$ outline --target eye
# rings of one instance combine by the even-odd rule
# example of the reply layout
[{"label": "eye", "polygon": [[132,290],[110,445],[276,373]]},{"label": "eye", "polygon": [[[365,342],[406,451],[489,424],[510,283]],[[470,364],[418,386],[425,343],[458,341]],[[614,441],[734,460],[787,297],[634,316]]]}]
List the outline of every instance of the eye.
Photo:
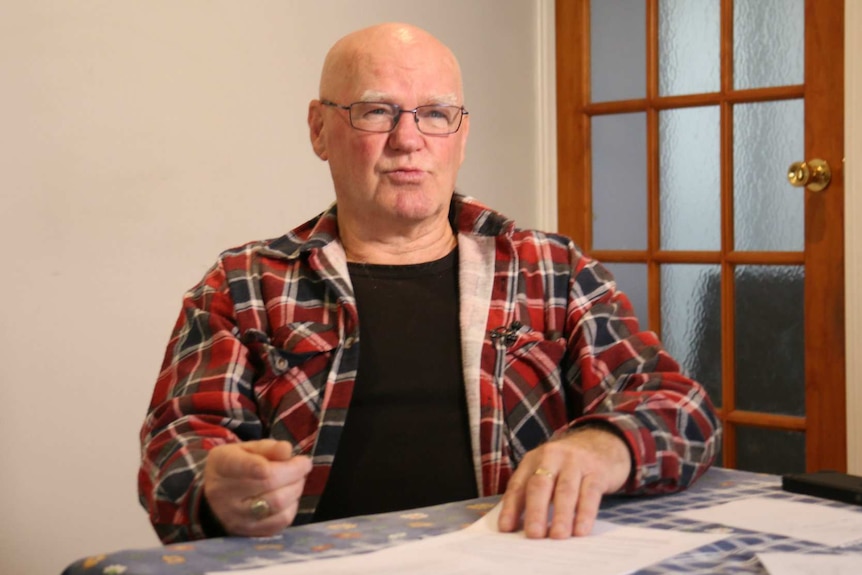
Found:
[{"label": "eye", "polygon": [[442,106],[434,105],[432,106],[420,107],[419,111],[419,115],[422,120],[430,121],[439,124],[443,123],[448,124],[452,123],[459,108],[452,106]]},{"label": "eye", "polygon": [[392,106],[384,103],[375,103],[366,103],[361,106],[360,105],[359,114],[362,119],[372,121],[378,121],[382,119],[391,119],[394,115],[394,110]]}]

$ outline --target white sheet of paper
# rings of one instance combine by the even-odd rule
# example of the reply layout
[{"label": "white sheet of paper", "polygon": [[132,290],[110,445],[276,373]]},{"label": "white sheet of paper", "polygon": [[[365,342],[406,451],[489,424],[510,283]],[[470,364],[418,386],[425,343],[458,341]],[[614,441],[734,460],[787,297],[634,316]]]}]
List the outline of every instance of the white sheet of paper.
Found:
[{"label": "white sheet of paper", "polygon": [[721,539],[725,536],[620,526],[598,521],[591,536],[561,540],[527,540],[523,533],[499,533],[496,527],[496,518],[499,513],[499,505],[483,518],[464,530],[367,553],[252,569],[208,574],[213,575],[338,575],[345,573],[356,575],[390,575],[406,573],[413,575],[502,575],[531,573],[570,575],[576,565],[578,572],[594,575],[624,575],[664,559]]},{"label": "white sheet of paper", "polygon": [[770,575],[859,575],[862,571],[862,554],[825,555],[821,554],[785,553],[758,553],[757,557]]},{"label": "white sheet of paper", "polygon": [[862,540],[862,513],[823,505],[762,497],[754,497],[735,500],[730,502],[706,508],[681,512],[675,515],[700,521],[723,524],[732,527],[787,536],[797,539],[814,542],[829,546],[843,546]]}]

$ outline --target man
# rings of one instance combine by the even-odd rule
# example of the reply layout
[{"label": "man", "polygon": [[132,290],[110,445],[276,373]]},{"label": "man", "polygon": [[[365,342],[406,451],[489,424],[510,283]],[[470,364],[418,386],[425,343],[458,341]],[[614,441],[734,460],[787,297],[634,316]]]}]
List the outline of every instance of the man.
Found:
[{"label": "man", "polygon": [[384,24],[352,33],[335,44],[324,61],[319,98],[309,104],[308,121],[313,149],[330,167],[337,201],[327,211],[278,239],[253,243],[225,252],[201,282],[186,295],[142,431],[141,498],[160,537],[167,542],[225,534],[267,536],[293,524],[504,493],[499,525],[504,532],[524,527],[527,536],[560,538],[590,533],[603,494],[668,492],[688,486],[712,463],[721,430],[702,387],[683,376],[652,333],[640,332],[629,304],[606,271],[563,237],[516,229],[510,220],[453,191],[470,127],[458,63],[450,51],[428,33],[406,24]]}]

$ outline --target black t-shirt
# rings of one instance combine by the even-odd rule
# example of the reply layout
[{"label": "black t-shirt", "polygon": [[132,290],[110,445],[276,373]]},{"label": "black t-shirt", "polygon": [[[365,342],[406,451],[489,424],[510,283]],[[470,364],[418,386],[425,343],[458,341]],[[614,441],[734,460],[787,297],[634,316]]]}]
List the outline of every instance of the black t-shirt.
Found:
[{"label": "black t-shirt", "polygon": [[327,486],[315,512],[315,521],[418,507],[477,497],[477,489],[473,464],[461,358],[458,299],[457,249],[442,259],[424,264],[392,266],[386,265],[348,264],[357,300],[360,326],[360,360],[352,399]]}]

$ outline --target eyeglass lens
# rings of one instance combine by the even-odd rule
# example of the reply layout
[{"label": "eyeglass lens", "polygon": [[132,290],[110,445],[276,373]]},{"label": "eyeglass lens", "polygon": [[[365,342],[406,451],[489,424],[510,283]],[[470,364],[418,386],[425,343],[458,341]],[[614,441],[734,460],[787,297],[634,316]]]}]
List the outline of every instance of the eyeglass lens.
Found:
[{"label": "eyeglass lens", "polygon": [[[401,109],[396,105],[384,103],[366,102],[359,102],[350,105],[350,119],[353,126],[357,129],[376,132],[388,132],[394,129],[396,121],[403,113],[413,113],[410,111]],[[446,134],[456,132],[460,126],[462,114],[462,110],[459,106],[439,105],[429,105],[416,108],[415,116],[418,127],[421,132],[431,134]]]}]

